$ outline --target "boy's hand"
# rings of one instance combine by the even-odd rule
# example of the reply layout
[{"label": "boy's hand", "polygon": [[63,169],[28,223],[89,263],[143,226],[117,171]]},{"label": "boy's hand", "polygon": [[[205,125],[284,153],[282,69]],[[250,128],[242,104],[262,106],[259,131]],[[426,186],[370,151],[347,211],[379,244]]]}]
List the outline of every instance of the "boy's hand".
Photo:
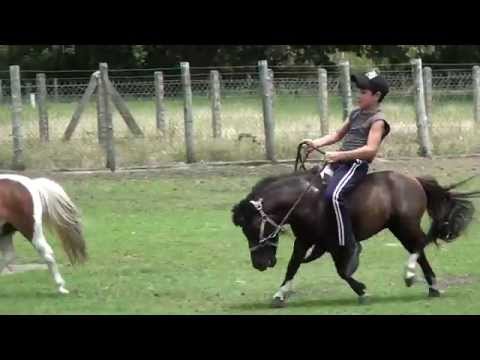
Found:
[{"label": "boy's hand", "polygon": [[325,153],[327,163],[334,163],[343,160],[342,152],[337,151],[333,151],[331,152],[326,152],[326,155]]},{"label": "boy's hand", "polygon": [[313,151],[317,145],[316,145],[314,140],[310,139],[304,139],[300,142],[302,143],[306,143],[307,145],[307,152],[309,153]]}]

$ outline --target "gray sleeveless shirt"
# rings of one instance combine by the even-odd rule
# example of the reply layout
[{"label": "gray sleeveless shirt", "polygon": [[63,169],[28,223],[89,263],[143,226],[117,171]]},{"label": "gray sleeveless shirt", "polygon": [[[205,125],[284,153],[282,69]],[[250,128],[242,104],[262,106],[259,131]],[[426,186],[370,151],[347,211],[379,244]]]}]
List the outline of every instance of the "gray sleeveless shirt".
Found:
[{"label": "gray sleeveless shirt", "polygon": [[356,149],[366,145],[368,140],[370,129],[373,123],[380,120],[383,120],[385,124],[385,129],[382,140],[387,136],[390,131],[390,125],[385,121],[385,117],[380,109],[373,112],[371,111],[365,111],[360,109],[356,109],[350,114],[349,121],[350,127],[344,138],[340,151],[347,151]]}]

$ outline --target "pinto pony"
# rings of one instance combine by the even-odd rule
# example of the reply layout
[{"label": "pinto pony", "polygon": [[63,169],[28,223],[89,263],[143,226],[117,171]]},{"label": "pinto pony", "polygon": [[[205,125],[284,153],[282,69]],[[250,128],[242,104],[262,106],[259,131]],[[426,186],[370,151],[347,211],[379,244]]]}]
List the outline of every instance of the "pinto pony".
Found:
[{"label": "pinto pony", "polygon": [[0,178],[0,250],[2,254],[0,261],[0,272],[14,260],[15,254],[12,240],[14,232],[19,231],[24,237],[30,241],[35,249],[48,266],[49,270],[60,293],[65,294],[70,293],[65,287],[65,282],[59,271],[53,252],[44,235],[44,225],[58,236],[71,263],[83,263],[87,258],[87,254],[79,211],[60,185],[53,181],[45,178],[39,178],[33,179],[20,175],[2,174]]}]

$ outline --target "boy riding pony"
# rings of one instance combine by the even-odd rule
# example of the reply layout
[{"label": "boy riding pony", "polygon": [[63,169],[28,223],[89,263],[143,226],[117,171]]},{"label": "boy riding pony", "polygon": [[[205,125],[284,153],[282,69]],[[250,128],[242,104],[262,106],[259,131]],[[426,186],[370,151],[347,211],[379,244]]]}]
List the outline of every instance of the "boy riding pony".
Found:
[{"label": "boy riding pony", "polygon": [[390,131],[390,127],[380,109],[380,104],[389,92],[389,86],[385,79],[374,71],[359,75],[352,75],[351,79],[360,91],[357,99],[359,108],[352,111],[349,118],[337,132],[314,140],[308,139],[302,140],[308,144],[307,151],[336,143],[343,139],[342,145],[338,151],[326,152],[326,160],[328,164],[325,171],[331,170],[332,176],[328,183],[325,193],[327,203],[332,205],[337,225],[338,243],[343,259],[342,266],[346,276],[350,277],[357,269],[359,262],[359,256],[361,249],[354,236],[350,216],[345,201],[346,196],[358,185],[367,174],[369,166],[377,154],[380,144]]}]

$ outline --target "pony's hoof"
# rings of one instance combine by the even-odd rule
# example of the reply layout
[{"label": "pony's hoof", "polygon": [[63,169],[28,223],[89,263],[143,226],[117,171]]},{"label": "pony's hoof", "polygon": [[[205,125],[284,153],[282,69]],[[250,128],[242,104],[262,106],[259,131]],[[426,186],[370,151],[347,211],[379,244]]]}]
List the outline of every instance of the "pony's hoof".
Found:
[{"label": "pony's hoof", "polygon": [[407,287],[411,287],[416,281],[416,277],[414,275],[413,277],[407,278],[405,278],[405,283]]},{"label": "pony's hoof", "polygon": [[441,295],[441,291],[437,289],[429,288],[429,290],[428,297],[433,298],[440,297]]},{"label": "pony's hoof", "polygon": [[286,300],[279,297],[274,297],[271,303],[271,307],[274,308],[284,308],[286,305]]},{"label": "pony's hoof", "polygon": [[69,292],[66,288],[62,287],[60,287],[59,290],[60,293],[63,294],[69,294]]},{"label": "pony's hoof", "polygon": [[358,303],[361,305],[366,305],[370,303],[370,299],[368,295],[362,295],[364,296],[359,296],[358,299]]}]

